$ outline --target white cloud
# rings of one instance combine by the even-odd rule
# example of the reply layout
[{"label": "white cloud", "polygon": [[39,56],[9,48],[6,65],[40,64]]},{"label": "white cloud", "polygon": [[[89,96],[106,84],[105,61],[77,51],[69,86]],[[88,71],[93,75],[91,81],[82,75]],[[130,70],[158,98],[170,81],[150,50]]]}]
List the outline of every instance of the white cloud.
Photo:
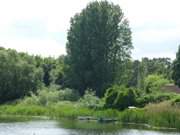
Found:
[{"label": "white cloud", "polygon": [[141,60],[140,59],[144,57],[153,58],[167,57],[173,59],[175,59],[176,55],[174,51],[162,52],[143,52],[145,51],[138,49],[140,50],[136,49],[138,50],[133,50],[132,55],[133,58],[137,59]]},{"label": "white cloud", "polygon": [[180,2],[179,0],[119,0],[119,4],[120,2],[122,5],[123,10],[126,14],[126,15],[129,19],[133,27],[134,26],[140,26],[146,24],[147,26],[151,24],[148,23],[156,22],[159,23],[157,22],[166,21],[163,23],[167,23],[172,22],[175,24],[179,24],[180,22],[180,18],[178,17],[177,17],[180,10],[179,8]]},{"label": "white cloud", "polygon": [[[66,36],[61,36],[66,34],[70,24],[69,23],[71,17],[76,13],[81,11],[86,5],[86,4],[92,0],[67,0],[63,1],[57,0],[0,0],[0,45],[5,47],[14,48],[20,51],[26,51],[30,53],[36,54],[40,54],[44,56],[53,55],[57,56],[65,52]],[[173,58],[172,53],[174,53],[177,46],[177,44],[173,46],[174,50],[170,52],[165,52],[169,48],[165,47],[163,41],[172,42],[172,44],[177,43],[178,39],[180,39],[180,17],[179,19],[180,7],[179,9],[180,1],[178,0],[110,0],[116,4],[119,4],[125,13],[125,15],[130,21],[130,25],[133,31],[133,43],[136,50],[143,50],[143,54],[142,51],[133,51],[133,58],[140,58],[145,55],[150,57],[159,54],[159,56],[169,56]],[[39,24],[35,27],[43,25],[46,33],[44,37],[42,35],[33,39],[32,37],[24,37],[28,35],[25,35],[22,31],[14,31],[13,24],[21,22],[30,23],[38,20]],[[157,50],[160,52],[153,54],[156,52],[148,51],[144,52],[144,48],[146,48],[148,43],[153,43],[152,47],[159,48],[163,45],[162,50]],[[53,37],[55,33],[61,33],[61,35],[56,34],[56,37]],[[17,35],[24,35],[25,36],[19,37]],[[32,28],[32,33],[34,31]],[[17,32],[22,32],[21,34]],[[163,24],[163,28],[161,28]]]},{"label": "white cloud", "polygon": [[166,41],[170,39],[180,39],[180,27],[179,29],[175,28],[171,28],[173,29],[161,29],[163,30],[159,29],[160,30],[156,29],[147,29],[140,31],[134,32],[133,35],[134,39],[137,40],[141,41],[143,44],[143,42],[148,43],[161,43],[162,41]]},{"label": "white cloud", "polygon": [[53,57],[57,57],[61,54],[66,54],[65,47],[58,44],[56,41],[52,40],[41,40],[35,39],[31,40],[27,39],[19,39],[21,40],[15,39],[10,39],[12,40],[7,40],[4,44],[3,46],[7,48],[15,48],[17,51],[22,52],[28,52],[30,54],[36,54],[47,57],[51,56]]}]

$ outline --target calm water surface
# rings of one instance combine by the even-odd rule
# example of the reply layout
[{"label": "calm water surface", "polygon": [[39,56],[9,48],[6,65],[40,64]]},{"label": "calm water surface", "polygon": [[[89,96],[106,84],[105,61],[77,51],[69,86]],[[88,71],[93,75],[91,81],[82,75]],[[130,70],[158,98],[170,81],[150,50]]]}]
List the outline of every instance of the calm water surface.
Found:
[{"label": "calm water surface", "polygon": [[61,120],[61,122],[53,121],[38,121],[22,122],[4,123],[0,123],[0,135],[180,135],[180,133],[176,132],[169,132],[151,131],[139,129],[131,129],[125,128],[117,124],[100,124],[91,122],[73,121]]}]

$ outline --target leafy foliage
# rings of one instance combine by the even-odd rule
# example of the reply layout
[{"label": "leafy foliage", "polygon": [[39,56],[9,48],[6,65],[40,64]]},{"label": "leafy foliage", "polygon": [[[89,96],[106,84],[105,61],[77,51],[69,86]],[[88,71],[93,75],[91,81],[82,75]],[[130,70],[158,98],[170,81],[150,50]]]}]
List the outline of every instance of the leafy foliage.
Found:
[{"label": "leafy foliage", "polygon": [[163,86],[166,84],[167,84],[170,82],[166,79],[162,77],[164,76],[154,75],[149,75],[145,80],[145,89],[147,93],[149,93],[155,91],[159,91],[162,87]]},{"label": "leafy foliage", "polygon": [[16,99],[21,98],[28,94],[31,91],[35,92],[41,85],[42,80],[42,76],[43,74],[41,69],[35,66],[35,62],[34,64],[33,61],[30,61],[28,55],[24,54],[18,54],[16,51],[12,50],[6,50],[2,48],[0,50],[0,103],[6,102],[7,101],[11,101]]},{"label": "leafy foliage", "polygon": [[131,33],[128,22],[125,18],[123,13],[119,6],[105,1],[100,2],[96,1],[88,4],[86,8],[80,13],[75,15],[71,20],[71,24],[70,28],[68,32],[68,41],[66,46],[67,48],[67,55],[69,67],[68,74],[69,72],[69,83],[73,88],[78,89],[81,95],[83,95],[86,89],[90,88],[96,91],[96,95],[103,96],[104,90],[117,80],[117,83],[124,72],[124,67],[126,63],[130,56],[130,52],[132,48],[131,39]]},{"label": "leafy foliage", "polygon": [[44,88],[37,91],[37,94],[35,94],[31,93],[31,96],[26,97],[22,100],[20,100],[21,105],[22,104],[29,105],[37,105],[48,106],[50,104],[58,103],[60,101],[77,101],[79,97],[79,95],[73,90],[67,88],[62,90],[62,89],[59,90],[54,87],[50,87],[48,88]]},{"label": "leafy foliage", "polygon": [[143,69],[146,71],[144,71],[147,76],[153,74],[161,75],[165,77],[167,79],[171,79],[171,59],[169,58],[152,58],[154,59],[143,58],[142,61]]},{"label": "leafy foliage", "polygon": [[158,103],[169,100],[173,99],[175,96],[174,94],[167,93],[155,92],[154,93],[142,95],[136,99],[136,106],[143,107],[148,104],[151,103]]},{"label": "leafy foliage", "polygon": [[133,61],[132,64],[131,71],[131,76],[129,82],[129,86],[138,88],[143,89],[144,89],[145,85],[145,78],[150,75],[154,74],[162,76],[166,79],[171,80],[172,78],[172,63],[170,58],[156,58],[150,59],[145,57],[144,59],[143,57],[141,61],[137,60]]},{"label": "leafy foliage", "polygon": [[176,56],[176,58],[173,63],[173,72],[172,77],[176,85],[180,87],[180,45],[177,53]]},{"label": "leafy foliage", "polygon": [[119,86],[115,85],[115,86],[110,87],[112,88],[107,89],[107,91],[105,95],[105,107],[110,108],[112,108],[121,109],[121,110],[126,108],[130,106],[134,106],[136,103],[136,94],[135,90],[131,89],[132,88],[127,88],[124,86]]},{"label": "leafy foliage", "polygon": [[52,58],[44,58],[37,56],[32,56],[25,53],[19,53],[14,50],[8,49],[0,48],[0,103],[3,103],[8,101],[12,101],[23,97],[29,95],[30,92],[34,92],[34,93],[44,85],[49,86],[53,84],[57,85],[61,85],[64,86],[64,77],[65,79],[64,70],[65,66],[66,68],[64,61],[64,56],[62,56],[56,59]]},{"label": "leafy foliage", "polygon": [[103,100],[99,98],[96,96],[95,97],[95,92],[94,92],[91,90],[86,90],[84,95],[79,101],[82,106],[95,109],[100,108],[101,108],[105,105],[104,104]]}]

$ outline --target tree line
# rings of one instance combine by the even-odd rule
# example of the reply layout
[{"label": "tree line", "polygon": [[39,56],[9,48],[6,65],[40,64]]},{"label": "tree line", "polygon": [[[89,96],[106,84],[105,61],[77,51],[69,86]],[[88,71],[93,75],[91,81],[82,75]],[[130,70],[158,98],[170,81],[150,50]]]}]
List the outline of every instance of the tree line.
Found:
[{"label": "tree line", "polygon": [[[39,56],[33,56],[26,53],[20,53],[12,49],[8,49],[0,48],[0,102],[3,103],[8,101],[12,101],[23,97],[30,94],[32,92],[36,93],[37,90],[43,87],[48,87],[52,85],[58,85],[65,88],[68,87],[74,89],[79,92],[83,91],[73,87],[70,80],[73,79],[69,75],[69,66],[67,60],[67,56],[61,56],[58,58],[43,58]],[[157,58],[151,59],[147,58],[143,58],[141,61],[137,60],[133,61],[128,61],[125,72],[123,72],[122,76],[123,80],[120,85],[124,85],[129,87],[144,88],[144,80],[148,75],[153,74],[163,75],[166,78],[171,78],[172,68],[172,61],[168,58]],[[90,90],[94,88],[89,87]],[[75,78],[78,80],[79,78]]]},{"label": "tree line", "polygon": [[76,90],[82,97],[87,89],[91,89],[95,92],[96,96],[103,97],[107,89],[115,85],[122,85],[126,87],[133,87],[141,89],[144,89],[145,85],[145,78],[149,75],[153,74],[160,75],[169,80],[174,79],[177,86],[180,82],[179,75],[180,60],[179,53],[177,53],[177,58],[174,62],[169,58],[155,58],[151,59],[147,58],[142,58],[142,60],[132,60],[131,55],[131,50],[133,49],[131,31],[128,20],[125,16],[119,5],[115,5],[106,1],[102,1],[100,2],[96,1],[88,4],[86,8],[71,18],[70,25],[67,36],[67,42],[66,46],[67,50],[67,55],[56,58],[43,58],[39,56],[32,56],[25,53],[19,53],[14,50],[8,49],[0,48],[0,103],[11,101],[24,97],[32,92],[36,93],[37,90],[42,87],[48,87],[52,85],[58,85],[65,88],[67,87]]},{"label": "tree line", "polygon": [[63,76],[64,56],[62,56],[56,59],[52,58],[42,58],[39,56],[32,56],[25,53],[18,53],[17,51],[9,49],[5,49],[1,47],[0,50],[0,101],[1,103],[5,102],[10,101],[24,97],[26,95],[30,94],[30,92],[35,92],[40,88],[44,86],[48,86],[52,83],[61,84],[63,84]]}]

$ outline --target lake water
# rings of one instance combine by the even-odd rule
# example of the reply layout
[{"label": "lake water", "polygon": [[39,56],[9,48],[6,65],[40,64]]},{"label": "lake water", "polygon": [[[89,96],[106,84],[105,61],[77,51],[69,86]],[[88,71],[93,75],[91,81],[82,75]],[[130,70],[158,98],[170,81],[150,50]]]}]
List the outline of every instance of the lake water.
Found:
[{"label": "lake water", "polygon": [[39,121],[20,122],[6,123],[0,123],[0,135],[180,135],[180,133],[176,132],[168,132],[152,131],[139,129],[125,128],[117,124],[112,124],[114,123],[108,124],[102,124],[90,122],[74,121],[69,121],[63,120],[59,122],[55,121],[44,121]]}]

